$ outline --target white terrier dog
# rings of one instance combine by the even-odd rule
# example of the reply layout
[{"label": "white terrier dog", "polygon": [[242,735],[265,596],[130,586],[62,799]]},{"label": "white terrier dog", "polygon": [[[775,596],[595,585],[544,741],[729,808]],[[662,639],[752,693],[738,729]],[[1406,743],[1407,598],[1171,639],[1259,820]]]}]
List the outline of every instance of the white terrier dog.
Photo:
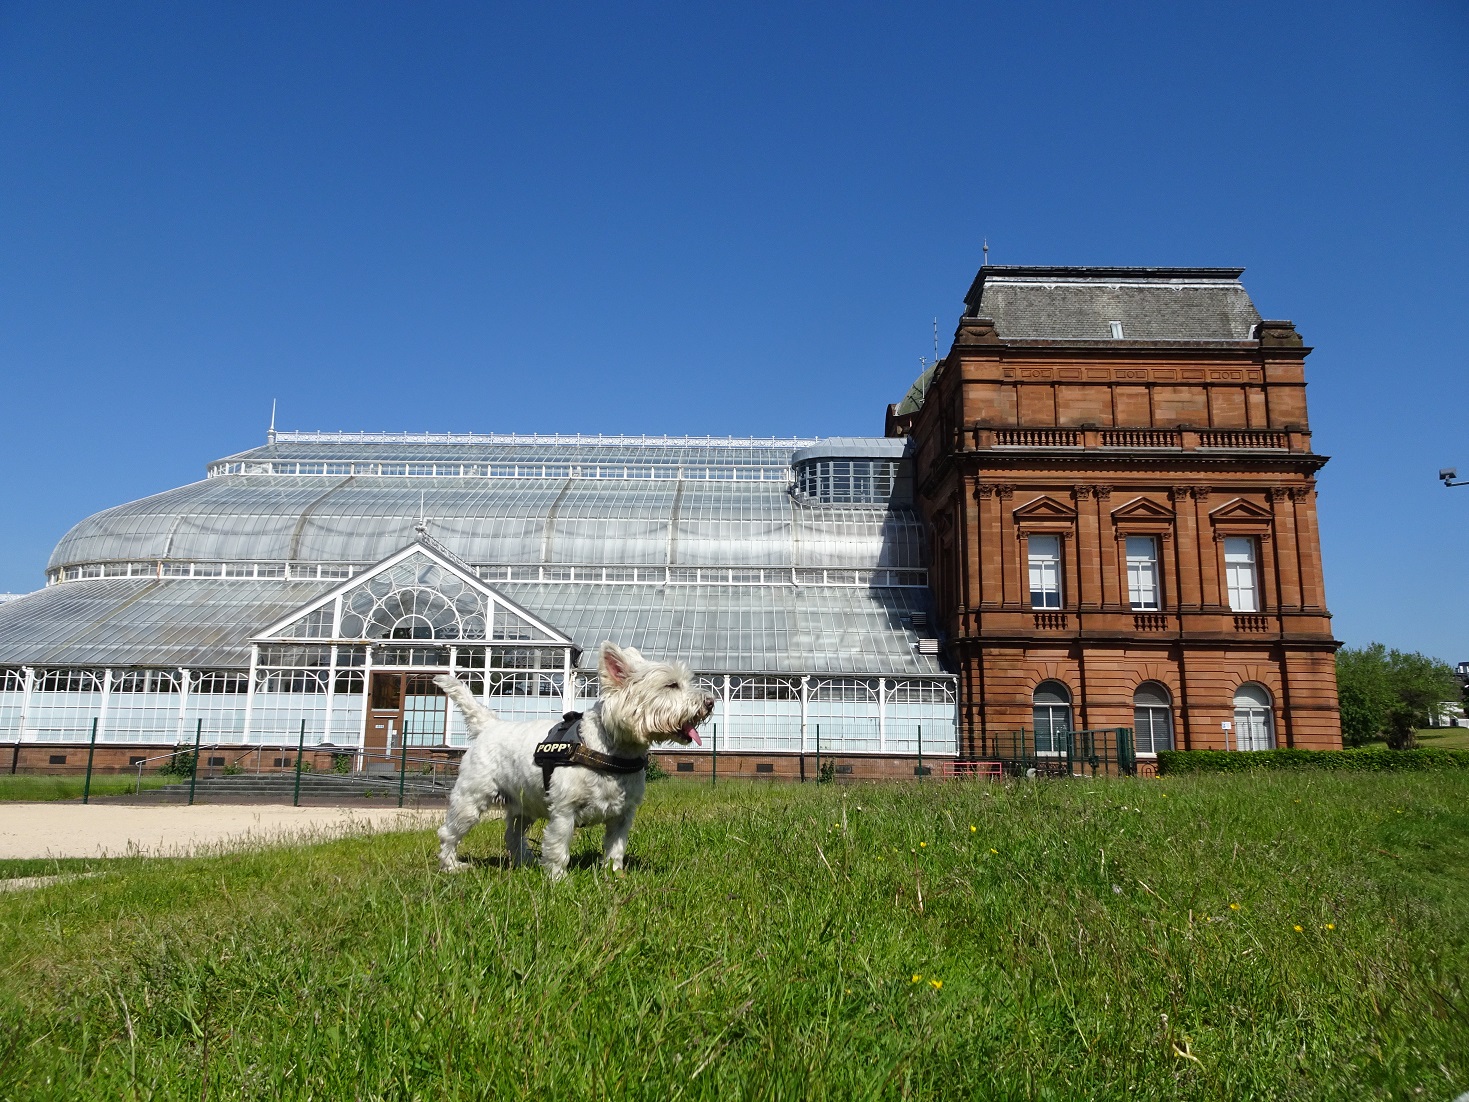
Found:
[{"label": "white terrier dog", "polygon": [[559,728],[544,721],[504,722],[478,702],[467,687],[451,675],[436,676],[435,683],[460,707],[473,742],[461,763],[444,824],[439,830],[441,867],[449,872],[465,867],[456,854],[459,843],[497,797],[505,803],[506,843],[512,865],[524,865],[532,859],[525,832],[536,819],[547,819],[540,852],[544,870],[553,881],[566,875],[571,837],[576,826],[605,823],[604,859],[614,870],[621,870],[633,817],[645,793],[644,767],[649,746],[659,741],[700,742],[695,727],[712,713],[714,698],[696,687],[690,672],[684,665],[651,662],[633,648],[619,648],[609,642],[602,645],[599,666],[601,697],[579,721],[579,736],[586,750],[581,759],[599,761],[616,773],[581,764],[560,764],[545,772],[535,759],[537,747]]}]

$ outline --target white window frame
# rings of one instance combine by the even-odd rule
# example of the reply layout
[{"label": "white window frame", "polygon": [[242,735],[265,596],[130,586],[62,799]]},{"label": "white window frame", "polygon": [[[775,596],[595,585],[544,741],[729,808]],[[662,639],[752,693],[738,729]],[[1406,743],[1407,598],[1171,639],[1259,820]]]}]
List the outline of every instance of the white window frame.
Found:
[{"label": "white window frame", "polygon": [[[1173,749],[1174,739],[1171,692],[1160,682],[1146,682],[1134,691],[1134,747],[1137,754],[1146,757],[1156,757],[1157,751]],[[1147,684],[1156,684],[1163,700],[1140,702],[1137,696]],[[1143,746],[1143,734],[1146,729],[1148,747]],[[1163,737],[1160,746],[1159,726]]]},{"label": "white window frame", "polygon": [[[1273,708],[1274,696],[1267,686],[1252,681],[1241,686],[1236,691],[1233,702],[1234,718],[1235,750],[1241,751],[1266,750],[1276,747]],[[1265,697],[1263,701],[1252,699],[1255,694],[1250,689],[1258,689],[1258,695]]]},{"label": "white window frame", "polygon": [[[1156,536],[1127,536],[1125,540],[1125,550],[1129,603],[1132,611],[1158,611],[1161,607],[1161,596],[1159,580],[1159,542]],[[1148,551],[1146,556],[1134,553],[1134,546],[1147,543]]]},{"label": "white window frame", "polygon": [[1249,536],[1226,536],[1223,541],[1227,598],[1230,608],[1237,613],[1256,613],[1260,611],[1257,562],[1258,550],[1256,538]]},{"label": "white window frame", "polygon": [[[1030,603],[1030,608],[1038,610],[1060,610],[1063,606],[1062,567],[1062,539],[1059,535],[1033,534],[1026,537]],[[1048,543],[1054,547],[1054,553],[1040,550],[1037,545]]]}]

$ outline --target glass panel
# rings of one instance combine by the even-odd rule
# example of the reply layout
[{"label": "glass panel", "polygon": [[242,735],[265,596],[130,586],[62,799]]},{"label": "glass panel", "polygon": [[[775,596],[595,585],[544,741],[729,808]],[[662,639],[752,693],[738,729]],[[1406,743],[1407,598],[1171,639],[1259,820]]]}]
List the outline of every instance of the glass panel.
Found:
[{"label": "glass panel", "polygon": [[1155,610],[1159,608],[1156,540],[1152,537],[1128,537],[1126,541],[1127,568],[1130,606],[1135,610]]},{"label": "glass panel", "polygon": [[1137,688],[1134,694],[1134,701],[1136,706],[1155,705],[1166,706],[1170,704],[1170,697],[1165,687],[1157,682],[1145,682]]},{"label": "glass panel", "polygon": [[1230,607],[1233,611],[1249,613],[1259,611],[1256,587],[1255,560],[1255,540],[1251,537],[1225,537],[1226,582]]},{"label": "glass panel", "polygon": [[402,678],[397,675],[374,675],[372,682],[372,694],[371,707],[376,710],[397,711],[401,705],[402,693]]},{"label": "glass panel", "polygon": [[1055,536],[1029,536],[1028,549],[1031,607],[1039,609],[1057,609],[1061,607],[1060,572],[1060,538]]},{"label": "glass panel", "polygon": [[403,699],[403,722],[402,727],[404,742],[410,746],[442,745],[444,741],[448,699],[427,677],[413,676],[408,679],[407,689]]}]

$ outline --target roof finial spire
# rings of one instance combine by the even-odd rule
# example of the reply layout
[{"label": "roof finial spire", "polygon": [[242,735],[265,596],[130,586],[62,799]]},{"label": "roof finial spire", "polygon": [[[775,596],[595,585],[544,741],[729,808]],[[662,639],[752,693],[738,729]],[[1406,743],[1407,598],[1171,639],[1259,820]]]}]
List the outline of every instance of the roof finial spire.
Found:
[{"label": "roof finial spire", "polygon": [[988,257],[989,247],[987,241],[987,237],[983,238],[982,251],[983,255],[982,266],[986,266],[988,262]]},{"label": "roof finial spire", "polygon": [[277,400],[272,398],[272,408],[269,428],[267,435],[268,443],[273,444],[276,438],[276,410]]}]

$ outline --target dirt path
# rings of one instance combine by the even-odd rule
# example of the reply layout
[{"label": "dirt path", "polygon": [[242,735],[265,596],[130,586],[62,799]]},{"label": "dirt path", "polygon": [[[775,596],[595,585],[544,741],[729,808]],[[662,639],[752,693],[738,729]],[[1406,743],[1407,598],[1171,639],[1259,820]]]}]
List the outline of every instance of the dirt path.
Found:
[{"label": "dirt path", "polygon": [[442,821],[443,811],[266,805],[135,806],[60,802],[0,802],[0,859],[59,857],[176,856],[300,840],[324,840],[350,833],[430,829]]}]

